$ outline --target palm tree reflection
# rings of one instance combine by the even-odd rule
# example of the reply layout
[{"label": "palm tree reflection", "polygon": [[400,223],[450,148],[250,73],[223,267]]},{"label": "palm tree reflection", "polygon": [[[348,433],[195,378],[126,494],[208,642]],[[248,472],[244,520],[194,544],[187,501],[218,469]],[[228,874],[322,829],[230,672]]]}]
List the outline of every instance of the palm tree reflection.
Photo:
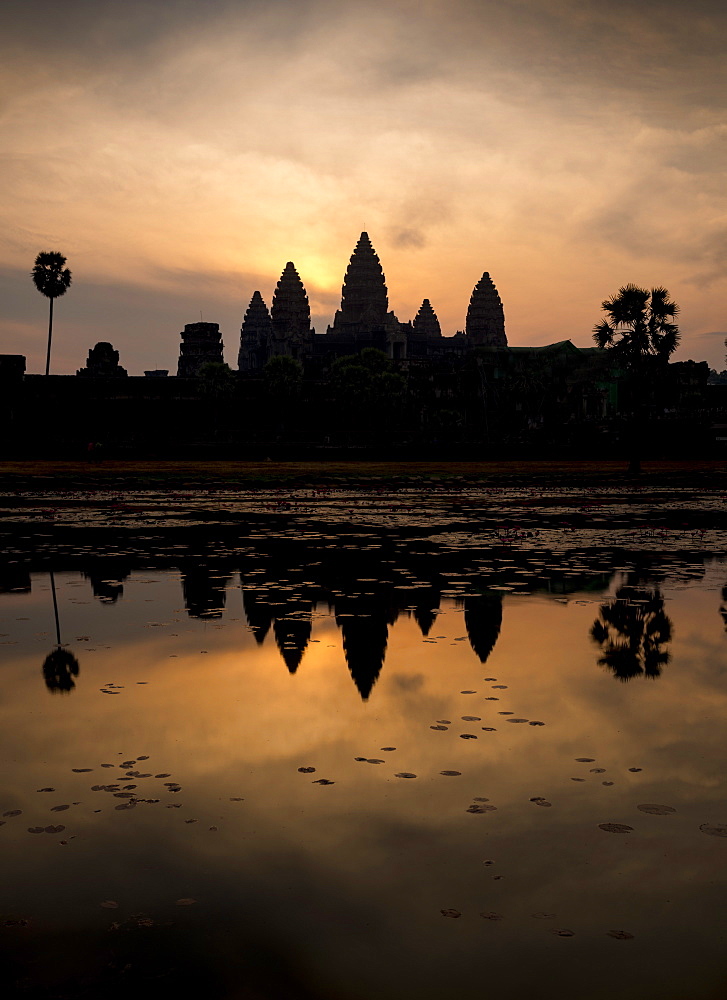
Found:
[{"label": "palm tree reflection", "polygon": [[46,658],[43,664],[43,675],[47,688],[54,693],[67,693],[74,689],[75,685],[74,679],[79,673],[79,665],[77,659],[71,651],[58,645]]},{"label": "palm tree reflection", "polygon": [[50,578],[56,634],[56,648],[46,657],[42,668],[46,687],[53,693],[68,693],[76,687],[74,679],[79,673],[79,664],[74,654],[68,649],[64,647],[61,641],[60,624],[54,574],[51,569]]},{"label": "palm tree reflection", "polygon": [[598,664],[607,668],[621,681],[626,682],[636,676],[642,675],[653,679],[660,676],[663,666],[669,662],[670,655],[666,647],[672,637],[672,624],[664,609],[664,599],[658,587],[650,588],[625,585],[616,590],[615,599],[601,605],[598,619],[594,623],[590,632],[592,638],[601,647],[602,655],[598,660]]},{"label": "palm tree reflection", "polygon": [[722,588],[721,597],[722,602],[720,608],[720,614],[722,618],[725,630],[727,632],[727,584]]}]

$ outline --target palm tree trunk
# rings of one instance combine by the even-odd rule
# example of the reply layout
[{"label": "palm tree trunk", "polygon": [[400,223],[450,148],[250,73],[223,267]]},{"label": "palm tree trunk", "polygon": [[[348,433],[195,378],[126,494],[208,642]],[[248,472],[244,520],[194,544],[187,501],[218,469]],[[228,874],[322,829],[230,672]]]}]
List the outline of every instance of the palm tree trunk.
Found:
[{"label": "palm tree trunk", "polygon": [[644,413],[642,403],[643,384],[641,378],[633,377],[631,384],[632,397],[631,402],[631,429],[629,446],[630,450],[630,457],[628,471],[628,475],[640,475],[643,433],[643,423]]},{"label": "palm tree trunk", "polygon": [[54,300],[52,296],[50,299],[49,322],[49,326],[47,350],[46,366],[45,375],[49,374],[51,351],[52,330],[53,318],[53,304]]}]

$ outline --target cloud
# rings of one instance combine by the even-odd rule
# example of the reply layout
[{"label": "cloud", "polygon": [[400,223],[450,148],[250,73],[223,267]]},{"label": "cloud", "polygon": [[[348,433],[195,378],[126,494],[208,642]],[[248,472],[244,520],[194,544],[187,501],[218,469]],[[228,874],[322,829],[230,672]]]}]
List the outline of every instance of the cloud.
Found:
[{"label": "cloud", "polygon": [[[542,343],[567,336],[585,344],[604,296],[626,281],[668,285],[696,328],[717,328],[722,322],[726,135],[721,113],[726,71],[717,44],[727,15],[711,2],[595,4],[595,0],[492,3],[470,0],[357,4],[327,0],[226,0],[204,5],[178,0],[162,6],[131,0],[121,9],[76,0],[61,20],[44,0],[38,6],[14,5],[0,72],[7,85],[1,120],[6,149],[0,172],[8,207],[0,247],[0,264],[22,275],[40,248],[60,247],[79,277],[140,314],[156,293],[165,305],[215,299],[220,313],[241,313],[252,291],[249,279],[272,290],[286,260],[293,259],[306,285],[319,330],[333,317],[347,260],[360,230],[367,229],[385,268],[392,307],[403,320],[412,317],[423,297],[430,298],[447,334],[462,326],[471,289],[483,270],[490,270],[504,299],[511,343]],[[147,348],[118,327],[133,353]],[[114,313],[94,297],[102,325]],[[18,321],[35,322],[28,305],[15,314]]]},{"label": "cloud", "polygon": [[395,230],[390,237],[391,243],[396,247],[406,249],[419,249],[426,245],[426,239],[421,230],[409,228]]}]

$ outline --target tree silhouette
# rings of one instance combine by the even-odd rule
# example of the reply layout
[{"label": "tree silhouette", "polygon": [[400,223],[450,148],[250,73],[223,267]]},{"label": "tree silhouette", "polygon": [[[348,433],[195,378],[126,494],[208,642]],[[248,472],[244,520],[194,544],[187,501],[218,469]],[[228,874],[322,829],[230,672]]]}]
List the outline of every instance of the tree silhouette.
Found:
[{"label": "tree silhouette", "polygon": [[671,656],[666,648],[672,637],[672,624],[664,609],[664,599],[658,588],[645,588],[626,585],[618,589],[613,600],[601,605],[598,618],[591,627],[591,637],[601,648],[602,654],[597,663],[612,671],[615,677],[624,682],[641,675],[651,678],[659,678],[663,666],[669,662]]},{"label": "tree silhouette", "polygon": [[406,380],[393,370],[394,366],[385,353],[375,348],[365,348],[357,355],[347,355],[339,357],[331,364],[329,372],[330,387],[344,433],[360,442],[377,438],[385,440],[390,434],[392,426],[400,422],[397,416],[399,405],[406,391]]},{"label": "tree silhouette", "polygon": [[34,283],[39,292],[49,299],[50,303],[49,314],[49,326],[45,375],[49,375],[53,319],[53,305],[55,298],[63,296],[70,286],[72,278],[70,270],[64,267],[67,258],[57,251],[40,252],[36,258],[31,275]]},{"label": "tree silhouette", "polygon": [[277,428],[278,439],[287,439],[299,416],[298,409],[298,401],[302,390],[304,369],[301,362],[289,355],[273,355],[264,366],[263,375],[267,389],[267,423]]},{"label": "tree silhouette", "polygon": [[202,394],[212,399],[229,399],[234,393],[236,385],[236,378],[235,374],[226,363],[214,362],[205,362],[200,367],[197,374]]},{"label": "tree silhouette", "polygon": [[303,376],[303,366],[301,362],[287,355],[273,355],[265,365],[263,371],[265,380],[274,394],[298,393]]},{"label": "tree silhouette", "polygon": [[677,325],[672,322],[679,312],[677,304],[670,300],[668,291],[662,287],[645,290],[631,283],[619,288],[619,292],[601,303],[606,317],[593,328],[593,338],[599,348],[612,349],[615,359],[627,374],[631,396],[632,425],[630,441],[632,451],[629,468],[632,473],[640,473],[640,453],[642,402],[648,386],[665,368],[671,355],[679,344],[680,336]]}]

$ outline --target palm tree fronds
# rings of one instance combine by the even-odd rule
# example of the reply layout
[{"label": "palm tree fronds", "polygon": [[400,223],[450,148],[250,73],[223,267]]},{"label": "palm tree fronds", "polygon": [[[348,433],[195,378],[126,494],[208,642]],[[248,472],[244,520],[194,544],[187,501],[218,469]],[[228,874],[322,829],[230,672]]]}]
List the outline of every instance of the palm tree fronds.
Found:
[{"label": "palm tree fronds", "polygon": [[57,251],[40,252],[36,258],[31,274],[35,286],[43,295],[49,298],[62,297],[71,285],[72,277],[70,270],[64,267],[67,258]]},{"label": "palm tree fronds", "polygon": [[615,331],[605,319],[593,328],[593,338],[599,348],[604,348],[613,345]]}]

